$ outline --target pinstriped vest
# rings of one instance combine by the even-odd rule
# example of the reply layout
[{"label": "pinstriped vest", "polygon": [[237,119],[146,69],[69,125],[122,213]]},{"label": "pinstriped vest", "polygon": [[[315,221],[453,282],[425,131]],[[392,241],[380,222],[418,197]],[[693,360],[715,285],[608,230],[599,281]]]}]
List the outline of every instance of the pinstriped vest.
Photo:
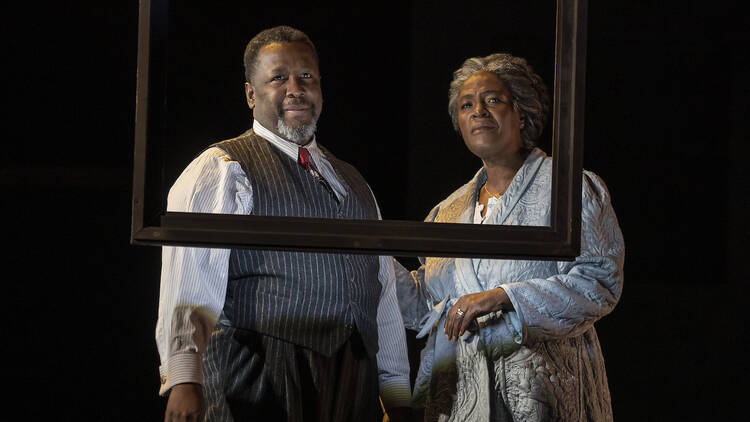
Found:
[{"label": "pinstriped vest", "polygon": [[[291,342],[330,356],[349,338],[355,326],[360,333],[368,351],[373,356],[377,350],[377,309],[381,288],[378,277],[379,263],[377,256],[234,249],[230,253],[228,281],[224,313],[234,326],[255,331]],[[338,203],[333,195],[294,160],[251,131],[242,136],[215,144],[241,165],[251,183],[253,199],[252,215],[292,216],[322,218],[377,219],[376,203],[365,181],[354,167],[337,159],[325,150],[326,156],[346,189],[348,194]]]}]

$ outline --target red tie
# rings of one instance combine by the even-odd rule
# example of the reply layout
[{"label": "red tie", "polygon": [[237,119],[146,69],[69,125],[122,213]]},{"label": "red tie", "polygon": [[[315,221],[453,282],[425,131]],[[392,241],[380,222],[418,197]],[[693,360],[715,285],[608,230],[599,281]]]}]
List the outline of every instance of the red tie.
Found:
[{"label": "red tie", "polygon": [[308,150],[302,147],[299,147],[299,155],[298,160],[300,165],[306,170],[310,170],[311,166],[310,155]]},{"label": "red tie", "polygon": [[298,153],[298,161],[302,168],[309,172],[313,177],[325,187],[332,196],[334,200],[338,203],[339,199],[329,184],[312,166],[312,164],[309,151],[305,148],[299,146]]}]

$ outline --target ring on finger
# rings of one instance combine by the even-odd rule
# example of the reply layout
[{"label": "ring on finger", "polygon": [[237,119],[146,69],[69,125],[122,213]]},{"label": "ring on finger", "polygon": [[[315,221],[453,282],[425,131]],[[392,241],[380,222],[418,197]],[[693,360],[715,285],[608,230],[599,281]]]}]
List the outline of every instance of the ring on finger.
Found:
[{"label": "ring on finger", "polygon": [[457,313],[459,316],[463,316],[464,315],[464,311],[460,310],[462,309],[460,308],[457,309]]}]

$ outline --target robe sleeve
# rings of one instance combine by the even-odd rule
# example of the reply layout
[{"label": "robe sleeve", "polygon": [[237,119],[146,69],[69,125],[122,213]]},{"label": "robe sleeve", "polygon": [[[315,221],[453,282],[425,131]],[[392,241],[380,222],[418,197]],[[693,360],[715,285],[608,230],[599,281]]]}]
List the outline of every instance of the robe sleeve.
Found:
[{"label": "robe sleeve", "polygon": [[[426,289],[424,285],[424,271],[425,257],[419,257],[421,265],[417,270],[409,271],[398,262],[395,258],[393,259],[396,281],[396,290],[400,309],[404,323],[405,328],[411,330],[419,332],[422,328],[422,325],[435,304],[435,302]],[[440,206],[435,206],[424,220],[427,222],[432,222],[437,214]]]},{"label": "robe sleeve", "polygon": [[559,273],[548,278],[521,280],[500,285],[507,293],[520,322],[522,340],[524,344],[580,335],[587,330],[599,319],[613,310],[621,295],[623,282],[624,246],[622,235],[604,182],[593,173],[586,171],[583,178],[582,207],[581,253],[573,262],[558,262],[557,267]]},{"label": "robe sleeve", "polygon": [[421,331],[421,322],[426,314],[430,312],[432,307],[431,302],[423,288],[424,272],[424,268],[422,265],[419,269],[410,272],[400,264],[397,260],[393,259],[396,278],[396,288],[399,306],[403,320],[405,329],[417,331]]}]

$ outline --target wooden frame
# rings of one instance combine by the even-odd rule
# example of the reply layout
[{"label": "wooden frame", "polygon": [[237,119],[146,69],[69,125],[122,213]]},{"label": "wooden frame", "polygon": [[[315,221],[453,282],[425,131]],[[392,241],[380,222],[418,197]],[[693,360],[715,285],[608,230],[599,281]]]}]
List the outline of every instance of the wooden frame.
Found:
[{"label": "wooden frame", "polygon": [[165,135],[162,123],[165,110],[165,75],[164,52],[166,48],[167,0],[140,0],[137,88],[131,240],[133,244],[271,249],[394,255],[399,256],[440,256],[571,260],[580,253],[581,199],[583,141],[587,0],[557,0],[554,89],[553,94],[553,161],[551,227],[486,226],[389,220],[375,221],[180,213],[164,212],[160,199],[146,191],[146,183],[164,183],[161,169],[154,167],[160,152],[155,146]]}]

